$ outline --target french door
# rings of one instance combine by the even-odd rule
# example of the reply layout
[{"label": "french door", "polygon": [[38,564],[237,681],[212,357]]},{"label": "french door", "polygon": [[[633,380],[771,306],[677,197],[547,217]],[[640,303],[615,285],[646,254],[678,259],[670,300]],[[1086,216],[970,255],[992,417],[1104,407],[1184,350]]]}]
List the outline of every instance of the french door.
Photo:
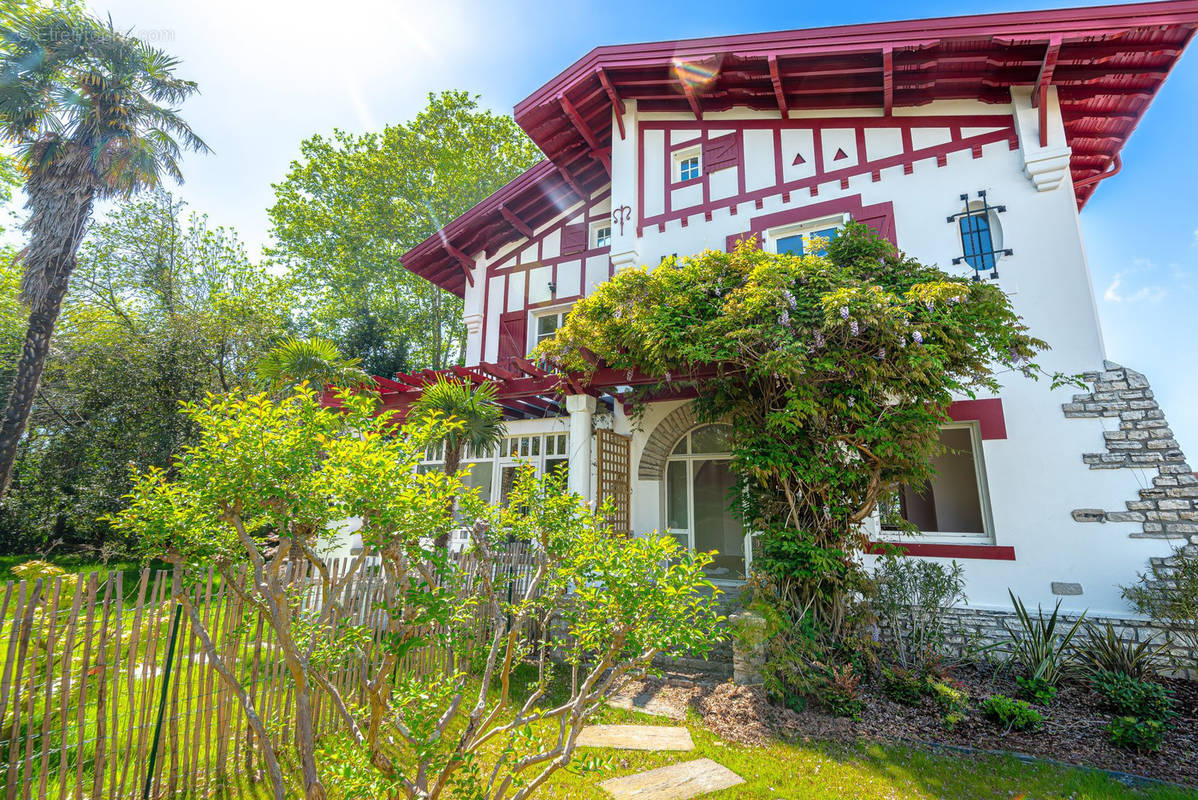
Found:
[{"label": "french door", "polygon": [[742,581],[747,575],[746,540],[744,528],[729,507],[734,484],[727,444],[727,425],[711,425],[698,428],[681,439],[667,462],[665,478],[666,528],[685,546],[698,551],[715,552],[715,560],[706,569],[709,579],[720,581]]}]

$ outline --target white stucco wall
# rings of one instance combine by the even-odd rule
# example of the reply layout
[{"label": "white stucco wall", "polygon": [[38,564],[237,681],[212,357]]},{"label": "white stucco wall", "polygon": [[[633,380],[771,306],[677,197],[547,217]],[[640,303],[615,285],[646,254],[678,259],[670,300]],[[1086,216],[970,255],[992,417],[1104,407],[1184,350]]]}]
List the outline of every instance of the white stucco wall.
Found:
[{"label": "white stucco wall", "polygon": [[[662,156],[649,145],[686,140],[684,136],[650,134],[641,164],[639,124],[664,121],[695,122],[689,115],[638,114],[635,102],[627,103],[626,137],[613,136],[611,207],[631,206],[633,223],[614,233],[609,256],[616,267],[658,263],[664,256],[725,249],[727,237],[746,231],[752,218],[858,194],[864,206],[892,201],[898,246],[921,261],[963,276],[973,271],[951,263],[962,252],[956,226],[945,219],[963,208],[959,195],[986,190],[990,203],[1007,207],[999,216],[1004,246],[1015,251],[998,262],[998,281],[1034,334],[1051,345],[1038,361],[1050,372],[1077,373],[1101,369],[1105,353],[1068,169],[1056,96],[1050,97],[1048,146],[1039,147],[1038,115],[1023,92],[1016,90],[1010,107],[968,102],[941,102],[914,109],[896,110],[896,116],[1009,114],[1014,118],[1020,146],[1013,150],[1005,140],[985,145],[979,158],[968,149],[948,153],[941,167],[933,157],[916,162],[909,174],[902,165],[882,169],[877,181],[869,173],[819,185],[817,197],[804,190],[791,193],[786,203],[781,193],[737,204],[735,215],[726,205],[699,210],[683,224],[677,219],[636,232],[637,215],[662,213],[666,191],[685,197],[664,185]],[[1129,538],[1140,527],[1133,523],[1080,523],[1070,515],[1077,508],[1119,508],[1150,483],[1155,470],[1092,470],[1082,462],[1082,453],[1103,452],[1103,430],[1117,428],[1117,420],[1065,419],[1061,407],[1079,389],[1057,388],[1008,372],[1000,394],[1007,438],[985,440],[982,445],[996,545],[1015,548],[1015,561],[964,559],[970,603],[982,608],[1009,609],[1008,588],[1029,602],[1050,605],[1061,598],[1063,609],[1115,616],[1128,613],[1118,586],[1132,582],[1150,557],[1168,554],[1172,541]],[[633,529],[641,534],[664,526],[661,482],[637,480],[637,469],[646,440],[660,421],[677,406],[677,402],[652,404],[639,421],[628,420],[618,407],[612,423],[618,432],[632,435]],[[509,306],[510,286],[490,285],[480,266],[466,297],[466,316],[472,326],[467,363],[493,359],[498,320],[492,309]],[[746,189],[769,185],[774,164],[773,137],[750,131],[745,136]],[[707,115],[706,127],[734,129],[736,119],[776,119],[776,113],[739,111]],[[872,131],[866,143],[872,153],[903,147],[890,131]],[[825,158],[856,143],[836,133],[824,137]],[[1056,598],[1051,591],[1052,582],[1081,583],[1083,594]],[[484,293],[489,291],[486,350],[478,344]],[[514,422],[512,430],[547,430],[565,421]],[[937,143],[935,132],[915,131],[914,145]],[[805,165],[787,165],[785,180],[803,178]],[[854,116],[877,117],[880,111],[843,112],[847,127]],[[639,209],[639,170],[645,169],[644,209]],[[784,131],[784,143],[800,142],[807,133]],[[725,184],[711,183],[713,198],[730,191]],[[862,155],[854,151],[840,166],[852,165]],[[564,212],[579,219],[581,204]],[[506,248],[517,258],[520,242]]]}]

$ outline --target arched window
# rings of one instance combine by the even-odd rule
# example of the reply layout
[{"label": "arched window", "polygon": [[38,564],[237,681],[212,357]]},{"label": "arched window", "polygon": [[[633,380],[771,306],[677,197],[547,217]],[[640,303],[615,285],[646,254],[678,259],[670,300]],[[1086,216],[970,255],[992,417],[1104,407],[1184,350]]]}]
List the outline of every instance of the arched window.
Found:
[{"label": "arched window", "polygon": [[745,536],[740,520],[730,509],[734,481],[731,470],[730,439],[731,427],[723,424],[702,425],[685,434],[675,445],[667,462],[665,473],[665,490],[666,528],[687,548],[704,551],[718,551],[714,561],[707,569],[708,575],[713,580],[741,581],[746,577]]}]

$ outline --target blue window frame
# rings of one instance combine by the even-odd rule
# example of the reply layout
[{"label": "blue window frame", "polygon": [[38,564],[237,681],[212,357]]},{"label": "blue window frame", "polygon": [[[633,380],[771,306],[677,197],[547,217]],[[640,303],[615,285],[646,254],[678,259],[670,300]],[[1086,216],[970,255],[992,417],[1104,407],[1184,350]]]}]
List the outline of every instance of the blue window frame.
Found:
[{"label": "blue window frame", "polygon": [[[836,227],[800,233],[779,237],[776,241],[776,251],[780,254],[789,254],[801,256],[807,252],[813,238],[820,237],[828,241],[837,237],[839,229]],[[821,247],[815,254],[821,256],[826,255],[826,249]]]},{"label": "blue window frame", "polygon": [[783,237],[777,240],[777,252],[780,254],[790,254],[800,256],[804,255],[804,238],[802,234],[797,234],[789,236]]},{"label": "blue window frame", "polygon": [[960,217],[959,222],[964,258],[976,271],[991,270],[995,268],[995,256],[991,233],[989,220],[987,216],[979,214]]},{"label": "blue window frame", "polygon": [[679,165],[679,181],[685,181],[695,179],[700,177],[700,159],[698,155],[686,157],[680,160]]}]

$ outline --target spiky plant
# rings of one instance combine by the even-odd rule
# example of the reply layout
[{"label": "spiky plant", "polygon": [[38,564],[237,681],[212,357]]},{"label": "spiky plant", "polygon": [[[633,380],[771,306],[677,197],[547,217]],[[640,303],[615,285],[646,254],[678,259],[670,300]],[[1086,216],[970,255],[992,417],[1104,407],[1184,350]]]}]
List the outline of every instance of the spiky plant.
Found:
[{"label": "spiky plant", "polygon": [[331,341],[316,337],[305,339],[287,337],[269,351],[259,362],[256,369],[259,379],[266,387],[275,391],[289,391],[304,382],[318,387],[330,386],[349,387],[360,386],[369,382],[370,376],[360,367],[360,359],[343,357],[337,346]]},{"label": "spiky plant", "polygon": [[[496,401],[495,384],[483,383],[473,387],[465,381],[455,381],[440,374],[435,381],[424,388],[420,398],[415,401],[409,419],[419,423],[434,415],[458,424],[450,427],[442,440],[444,448],[444,471],[451,476],[459,471],[463,455],[468,447],[475,453],[484,453],[497,446],[506,434],[502,408]],[[443,535],[437,539],[437,546],[443,548],[448,544],[447,536]]]},{"label": "spiky plant", "polygon": [[28,244],[19,256],[23,264],[22,298],[29,308],[28,328],[0,429],[0,499],[8,492],[18,446],[30,414],[79,247],[97,199],[130,196],[143,189],[158,186],[166,175],[181,181],[179,161],[183,149],[205,152],[208,148],[177,113],[177,106],[198,90],[195,83],[175,76],[176,59],[128,34],[75,11],[34,7],[0,18],[0,141],[15,149],[26,195]]}]

